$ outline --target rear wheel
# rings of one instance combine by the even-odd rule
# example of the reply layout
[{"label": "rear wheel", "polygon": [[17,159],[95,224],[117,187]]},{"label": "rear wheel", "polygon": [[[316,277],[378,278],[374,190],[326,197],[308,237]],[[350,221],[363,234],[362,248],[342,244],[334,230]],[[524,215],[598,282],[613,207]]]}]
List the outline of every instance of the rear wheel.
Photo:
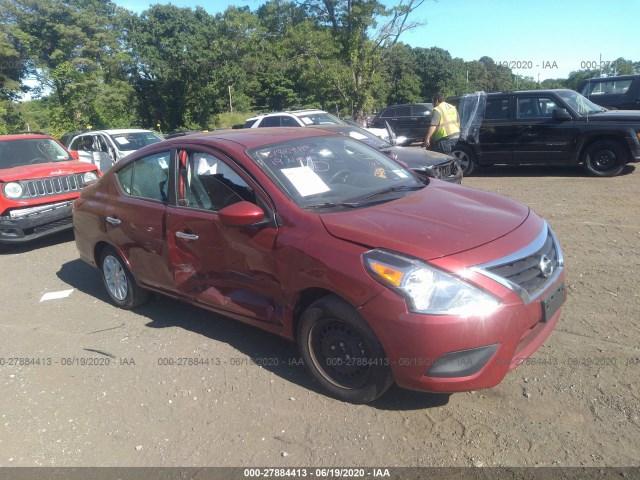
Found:
[{"label": "rear wheel", "polygon": [[100,266],[103,282],[110,297],[113,302],[120,307],[126,309],[133,309],[145,303],[149,297],[149,292],[139,287],[119,254],[111,247],[106,247],[101,251]]},{"label": "rear wheel", "polygon": [[457,158],[460,166],[462,168],[464,176],[469,176],[474,171],[477,166],[477,163],[475,155],[471,148],[465,145],[457,144],[452,150],[451,154]]},{"label": "rear wheel", "polygon": [[583,158],[585,168],[590,174],[603,177],[614,176],[621,173],[627,161],[627,155],[624,148],[619,142],[608,140],[595,141],[585,151]]},{"label": "rear wheel", "polygon": [[353,403],[366,403],[374,400],[383,394],[394,382],[388,360],[380,343],[372,329],[348,303],[336,296],[331,295],[321,298],[312,304],[303,312],[298,330],[297,341],[305,366],[315,381],[336,398]]}]

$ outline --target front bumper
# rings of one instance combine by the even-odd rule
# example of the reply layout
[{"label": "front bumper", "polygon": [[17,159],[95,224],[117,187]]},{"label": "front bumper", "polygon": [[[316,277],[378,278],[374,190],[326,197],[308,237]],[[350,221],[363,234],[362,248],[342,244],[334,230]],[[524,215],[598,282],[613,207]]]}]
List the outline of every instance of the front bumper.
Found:
[{"label": "front bumper", "polygon": [[72,200],[42,206],[38,206],[36,210],[30,213],[20,216],[13,217],[9,216],[0,216],[0,243],[11,244],[24,243],[41,237],[72,228]]},{"label": "front bumper", "polygon": [[451,183],[461,184],[463,176],[463,172],[456,160],[440,165],[436,165],[428,169],[424,169],[414,170],[414,172],[424,177],[434,178]]},{"label": "front bumper", "polygon": [[[374,329],[384,348],[396,382],[401,387],[415,390],[448,393],[490,388],[500,383],[508,372],[533,354],[552,332],[561,315],[562,306],[544,322],[541,300],[562,287],[565,278],[564,271],[553,283],[549,285],[538,299],[526,305],[521,301],[504,304],[488,317],[462,317],[442,315],[424,315],[408,312],[404,300],[391,291],[386,291],[358,310]],[[458,369],[462,376],[451,376],[436,368],[445,360],[457,357],[458,365],[451,363],[450,373]]]}]

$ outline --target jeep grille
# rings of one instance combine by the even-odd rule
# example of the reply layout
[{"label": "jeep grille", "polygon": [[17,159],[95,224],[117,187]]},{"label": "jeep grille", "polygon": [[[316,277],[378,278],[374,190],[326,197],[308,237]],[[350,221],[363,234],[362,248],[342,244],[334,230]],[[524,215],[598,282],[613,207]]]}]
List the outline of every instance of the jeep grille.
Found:
[{"label": "jeep grille", "polygon": [[24,180],[20,182],[23,187],[24,191],[21,198],[35,198],[53,196],[82,190],[84,172],[65,176],[51,177],[40,179]]}]

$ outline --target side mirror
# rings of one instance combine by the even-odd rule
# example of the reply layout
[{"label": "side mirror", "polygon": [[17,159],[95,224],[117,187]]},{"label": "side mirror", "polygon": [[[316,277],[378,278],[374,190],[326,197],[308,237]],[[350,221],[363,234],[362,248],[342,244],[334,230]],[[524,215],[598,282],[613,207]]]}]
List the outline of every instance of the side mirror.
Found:
[{"label": "side mirror", "polygon": [[69,152],[72,158],[76,160],[79,160],[79,155],[78,151],[72,150],[69,151]]},{"label": "side mirror", "polygon": [[565,121],[572,120],[573,118],[566,109],[559,108],[555,108],[552,112],[552,117],[554,120]]},{"label": "side mirror", "polygon": [[218,213],[221,223],[228,226],[245,226],[254,225],[263,221],[264,220],[265,212],[255,204],[246,201],[242,201],[228,206],[222,209]]}]

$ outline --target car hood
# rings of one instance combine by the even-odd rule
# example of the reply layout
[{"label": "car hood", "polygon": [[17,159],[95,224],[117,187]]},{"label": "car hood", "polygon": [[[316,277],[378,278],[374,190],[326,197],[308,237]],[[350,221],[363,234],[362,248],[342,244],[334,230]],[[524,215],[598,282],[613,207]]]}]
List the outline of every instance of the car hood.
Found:
[{"label": "car hood", "polygon": [[35,178],[41,178],[63,176],[95,170],[95,165],[90,164],[74,160],[70,161],[53,162],[38,164],[26,165],[8,168],[4,169],[0,169],[0,181],[7,182]]},{"label": "car hood", "polygon": [[423,149],[399,147],[390,147],[388,150],[392,157],[408,165],[412,169],[421,169],[425,167],[430,167],[445,164],[454,159],[454,157],[441,153]]},{"label": "car hood", "polygon": [[481,246],[510,233],[523,223],[529,215],[529,208],[505,197],[475,189],[435,181],[421,190],[407,195],[397,200],[356,210],[321,215],[321,219],[329,233],[335,237],[371,248],[382,248],[403,253],[426,260],[433,259],[458,253]]},{"label": "car hood", "polygon": [[602,112],[590,115],[587,117],[582,117],[587,121],[591,121],[595,120],[602,121],[632,121],[640,124],[640,110],[609,110],[611,111]]}]

